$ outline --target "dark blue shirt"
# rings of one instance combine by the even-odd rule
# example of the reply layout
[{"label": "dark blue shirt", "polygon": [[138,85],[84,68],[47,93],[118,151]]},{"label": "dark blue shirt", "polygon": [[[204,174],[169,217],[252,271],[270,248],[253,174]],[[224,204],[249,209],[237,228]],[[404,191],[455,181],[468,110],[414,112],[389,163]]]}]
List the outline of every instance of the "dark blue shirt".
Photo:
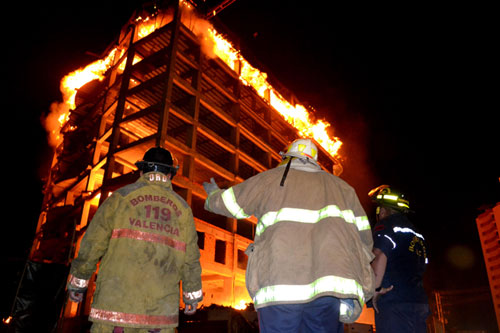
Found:
[{"label": "dark blue shirt", "polygon": [[379,249],[387,256],[387,264],[382,283],[382,287],[387,287],[394,286],[393,290],[381,297],[377,304],[382,305],[386,303],[402,303],[406,302],[417,303],[427,303],[427,297],[423,285],[423,275],[426,267],[427,261],[426,243],[423,235],[421,234],[404,214],[397,213],[385,218],[377,223],[374,228],[374,247]]}]

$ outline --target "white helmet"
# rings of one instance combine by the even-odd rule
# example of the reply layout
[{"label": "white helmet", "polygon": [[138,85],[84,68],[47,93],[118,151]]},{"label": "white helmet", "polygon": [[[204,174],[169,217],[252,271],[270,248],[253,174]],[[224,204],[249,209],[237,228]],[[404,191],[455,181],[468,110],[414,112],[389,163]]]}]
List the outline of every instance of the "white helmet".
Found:
[{"label": "white helmet", "polygon": [[318,166],[317,158],[318,160],[318,151],[317,146],[313,143],[311,139],[297,139],[291,143],[288,147],[285,153],[281,152],[280,154],[284,158],[288,156],[298,158],[304,160],[304,159]]}]

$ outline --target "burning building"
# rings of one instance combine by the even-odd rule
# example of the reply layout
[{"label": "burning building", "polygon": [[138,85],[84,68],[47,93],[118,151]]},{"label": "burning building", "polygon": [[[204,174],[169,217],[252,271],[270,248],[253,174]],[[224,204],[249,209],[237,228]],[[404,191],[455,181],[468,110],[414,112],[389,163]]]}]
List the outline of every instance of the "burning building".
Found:
[{"label": "burning building", "polygon": [[[245,287],[246,249],[254,237],[256,220],[252,218],[237,221],[204,211],[205,192],[201,184],[213,177],[221,187],[227,187],[275,166],[282,160],[279,153],[288,143],[300,136],[312,137],[320,148],[318,162],[326,170],[339,175],[342,171],[338,153],[342,142],[332,135],[328,123],[313,118],[311,112],[297,102],[296,98],[277,83],[271,84],[267,75],[251,65],[215,27],[217,23],[197,16],[193,3],[174,1],[169,8],[141,9],[134,14],[101,59],[66,76],[61,82],[62,102],[53,104],[51,113],[45,122],[55,153],[46,182],[43,205],[29,260],[36,262],[68,264],[77,254],[80,240],[99,204],[116,189],[134,181],[138,176],[135,164],[151,146],[162,146],[171,151],[177,159],[180,169],[173,181],[174,190],[186,200],[192,208],[198,233],[203,273],[204,306],[215,304],[237,308],[251,302]],[[83,317],[89,313],[93,287],[92,280],[86,299],[80,304],[66,302],[62,314],[63,319]]]}]

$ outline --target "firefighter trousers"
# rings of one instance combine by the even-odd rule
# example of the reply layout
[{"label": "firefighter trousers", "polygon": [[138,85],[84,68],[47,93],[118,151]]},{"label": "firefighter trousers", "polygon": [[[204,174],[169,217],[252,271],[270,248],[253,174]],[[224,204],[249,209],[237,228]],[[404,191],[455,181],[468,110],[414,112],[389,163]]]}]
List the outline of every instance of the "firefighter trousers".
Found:
[{"label": "firefighter trousers", "polygon": [[375,317],[375,321],[377,333],[398,333],[402,332],[415,333],[426,333],[427,331],[426,320],[430,313],[429,307],[427,304],[417,303],[391,303],[389,304],[379,305],[379,313],[376,313]]},{"label": "firefighter trousers", "polygon": [[321,297],[308,303],[298,304],[286,304],[269,306],[258,309],[258,313],[260,333],[288,333],[292,332],[303,333],[344,333],[344,324],[339,321],[339,312],[340,302],[338,298],[332,297]]}]

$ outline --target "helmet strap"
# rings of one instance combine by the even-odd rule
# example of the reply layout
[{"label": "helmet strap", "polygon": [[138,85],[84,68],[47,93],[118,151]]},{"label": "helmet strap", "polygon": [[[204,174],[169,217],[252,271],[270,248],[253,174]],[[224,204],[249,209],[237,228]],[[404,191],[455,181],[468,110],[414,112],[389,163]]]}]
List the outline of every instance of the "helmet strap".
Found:
[{"label": "helmet strap", "polygon": [[153,172],[159,172],[165,174],[165,175],[170,173],[172,178],[176,175],[178,168],[173,166],[160,163],[156,162],[138,162],[136,164],[140,170],[144,173]]},{"label": "helmet strap", "polygon": [[287,175],[289,171],[291,163],[294,157],[291,156],[285,168],[285,170],[282,177],[280,184],[280,186],[284,186],[285,181],[287,177]]}]

